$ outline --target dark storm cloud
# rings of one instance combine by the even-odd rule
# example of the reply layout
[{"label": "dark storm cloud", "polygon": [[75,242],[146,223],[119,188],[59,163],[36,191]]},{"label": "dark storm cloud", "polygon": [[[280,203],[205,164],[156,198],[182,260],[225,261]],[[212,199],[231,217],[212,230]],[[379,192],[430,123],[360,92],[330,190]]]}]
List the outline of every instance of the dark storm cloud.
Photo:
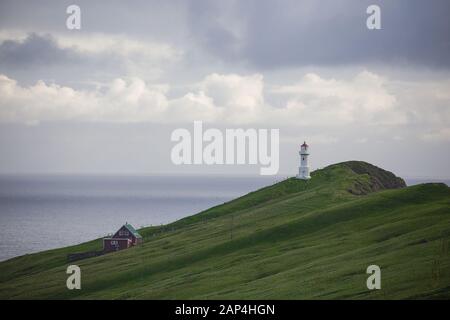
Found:
[{"label": "dark storm cloud", "polygon": [[113,52],[109,52],[100,54],[87,52],[82,52],[73,47],[61,47],[53,36],[49,34],[42,35],[34,33],[29,33],[24,40],[6,40],[0,43],[0,74],[5,74],[25,84],[31,84],[43,78],[48,79],[57,79],[65,83],[86,79],[97,74],[108,74],[113,70],[117,72],[123,72],[123,61],[118,55]]},{"label": "dark storm cloud", "polygon": [[[221,1],[201,0],[141,1],[86,1],[80,0],[76,2],[82,8],[82,29],[79,34],[94,32],[131,35],[165,42],[181,48],[190,56],[203,56],[210,55],[233,65],[244,64],[263,69],[283,67],[313,65],[319,66],[348,65],[366,65],[372,63],[428,66],[450,68],[450,1],[444,0],[272,0]],[[65,9],[72,1],[52,1],[48,0],[35,2],[17,0],[13,1],[0,1],[0,27],[6,29],[21,29],[27,31],[70,33],[65,27]],[[382,30],[367,30],[366,25],[366,8],[372,4],[378,4],[381,8]],[[48,49],[56,55],[60,54],[50,45]]]},{"label": "dark storm cloud", "polygon": [[[241,59],[261,68],[272,68],[288,66],[319,65],[363,64],[372,63],[409,64],[450,68],[450,2],[446,0],[423,1],[415,0],[379,1],[321,0],[301,0],[251,0],[246,1],[227,2],[227,5],[211,5],[210,1],[193,1],[190,8],[191,27],[201,45],[210,52],[228,61],[235,61]],[[378,4],[381,8],[382,30],[367,30],[366,25],[366,8],[372,4]],[[233,32],[234,28],[239,30],[240,34]]]},{"label": "dark storm cloud", "polygon": [[22,41],[16,40],[7,40],[0,44],[0,65],[7,65],[15,67],[26,67],[38,65],[49,65],[61,63],[74,62],[78,61],[79,57],[74,53],[71,50],[59,48],[55,40],[49,35],[41,36],[33,33],[28,35],[26,39]]}]

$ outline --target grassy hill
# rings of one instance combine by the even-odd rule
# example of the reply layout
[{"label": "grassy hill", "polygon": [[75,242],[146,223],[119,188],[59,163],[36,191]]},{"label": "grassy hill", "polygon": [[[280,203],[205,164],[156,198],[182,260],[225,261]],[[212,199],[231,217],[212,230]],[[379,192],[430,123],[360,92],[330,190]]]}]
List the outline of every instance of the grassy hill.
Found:
[{"label": "grassy hill", "polygon": [[[445,185],[436,183],[405,187],[403,180],[388,172],[364,162],[353,161],[338,164],[313,172],[311,181],[304,181],[291,178],[165,226],[140,229],[145,241],[142,246],[76,262],[82,269],[82,290],[66,290],[66,254],[101,249],[101,240],[97,239],[80,245],[23,256],[0,263],[0,299],[33,298],[86,299],[359,299],[450,298],[450,189]],[[372,264],[380,265],[382,274],[382,290],[369,291],[366,286],[366,267]]]}]

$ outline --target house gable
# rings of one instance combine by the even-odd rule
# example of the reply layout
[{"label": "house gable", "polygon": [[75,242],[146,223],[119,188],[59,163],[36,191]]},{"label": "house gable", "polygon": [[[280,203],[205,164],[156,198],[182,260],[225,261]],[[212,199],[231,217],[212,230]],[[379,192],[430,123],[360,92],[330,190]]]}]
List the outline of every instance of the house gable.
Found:
[{"label": "house gable", "polygon": [[127,223],[123,226],[125,227],[137,238],[142,238],[142,237],[136,230],[133,226]]},{"label": "house gable", "polygon": [[132,239],[134,240],[136,238],[132,232],[124,225],[111,237],[114,238],[125,238]]}]

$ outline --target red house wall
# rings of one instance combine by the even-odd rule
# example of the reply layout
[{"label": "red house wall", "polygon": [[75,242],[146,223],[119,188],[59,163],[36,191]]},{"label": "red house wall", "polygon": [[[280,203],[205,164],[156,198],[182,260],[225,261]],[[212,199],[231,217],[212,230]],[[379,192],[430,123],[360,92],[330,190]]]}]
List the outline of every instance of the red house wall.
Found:
[{"label": "red house wall", "polygon": [[126,249],[132,246],[130,239],[124,238],[126,239],[112,238],[108,238],[103,240],[103,248],[104,252],[111,252]]}]

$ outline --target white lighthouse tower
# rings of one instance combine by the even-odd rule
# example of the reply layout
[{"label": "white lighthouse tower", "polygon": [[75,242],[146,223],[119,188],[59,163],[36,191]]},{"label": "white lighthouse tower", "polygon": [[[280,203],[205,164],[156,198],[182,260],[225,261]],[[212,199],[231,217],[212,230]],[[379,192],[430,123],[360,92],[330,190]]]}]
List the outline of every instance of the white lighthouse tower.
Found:
[{"label": "white lighthouse tower", "polygon": [[308,150],[309,146],[308,146],[305,141],[301,146],[301,148],[299,152],[300,158],[300,163],[299,172],[296,178],[306,180],[311,178],[309,173],[308,158],[309,155]]}]

